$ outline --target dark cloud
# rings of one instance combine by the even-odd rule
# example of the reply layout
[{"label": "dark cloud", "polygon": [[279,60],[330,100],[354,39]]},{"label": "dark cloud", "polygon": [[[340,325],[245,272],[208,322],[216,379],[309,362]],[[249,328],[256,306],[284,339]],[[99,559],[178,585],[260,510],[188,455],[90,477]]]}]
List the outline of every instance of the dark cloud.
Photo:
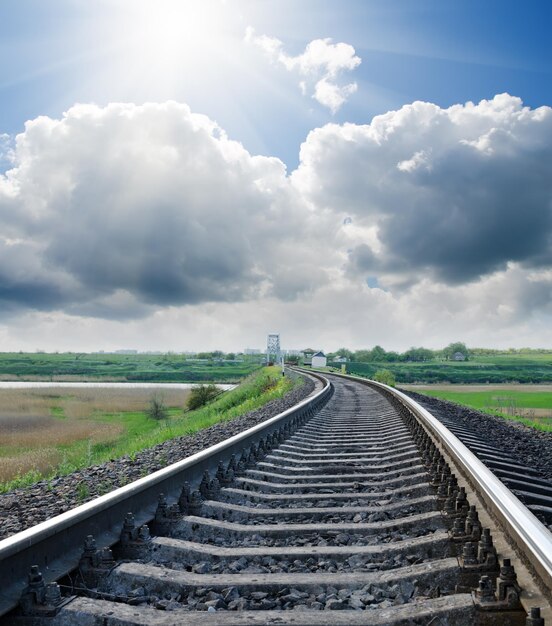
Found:
[{"label": "dark cloud", "polygon": [[[284,289],[271,274],[281,241],[300,231],[307,212],[297,211],[297,197],[293,197],[283,164],[277,158],[253,157],[239,144],[228,140],[220,128],[203,116],[191,114],[187,106],[169,102],[164,104],[94,106],[76,105],[60,121],[44,117],[31,121],[17,140],[15,168],[0,181],[0,222],[9,236],[32,242],[27,255],[27,270],[14,273],[2,296],[23,307],[63,310],[117,318],[125,315],[133,317],[150,311],[150,307],[223,301],[234,302],[254,297],[268,283],[275,289]],[[10,254],[9,264],[16,264],[15,248]]]},{"label": "dark cloud", "polygon": [[552,109],[544,108],[533,111],[523,108],[520,101],[504,94],[491,101],[444,110],[428,103],[416,103],[374,119],[370,126],[330,126],[313,132],[302,149],[303,163],[294,177],[297,185],[321,208],[354,213],[358,223],[377,226],[380,249],[377,254],[366,244],[357,244],[350,256],[349,271],[364,273],[376,271],[392,274],[403,273],[414,282],[429,275],[448,284],[464,283],[505,268],[510,261],[537,267],[549,267],[552,230]]},{"label": "dark cloud", "polygon": [[330,125],[312,132],[301,148],[301,167],[289,177],[279,159],[251,156],[240,144],[230,141],[213,122],[176,103],[142,105],[74,106],[60,121],[42,117],[28,123],[16,142],[14,168],[0,179],[0,314],[4,317],[28,310],[57,311],[73,316],[133,320],[178,307],[204,312],[217,302],[216,310],[234,311],[233,306],[297,307],[305,317],[311,313],[324,325],[324,314],[337,298],[342,309],[366,306],[391,328],[427,316],[429,307],[442,307],[444,324],[467,303],[466,328],[472,328],[475,313],[491,327],[532,315],[532,307],[548,315],[551,304],[550,276],[552,241],[552,118],[551,109],[528,110],[516,99],[503,94],[491,101],[442,109],[429,103],[416,103],[374,119],[370,125]]}]

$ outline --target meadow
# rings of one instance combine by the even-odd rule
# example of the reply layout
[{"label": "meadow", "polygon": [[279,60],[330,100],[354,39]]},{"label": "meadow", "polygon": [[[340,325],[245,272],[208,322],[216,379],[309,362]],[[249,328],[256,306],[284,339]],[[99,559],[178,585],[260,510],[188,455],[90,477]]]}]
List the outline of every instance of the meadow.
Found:
[{"label": "meadow", "polygon": [[239,360],[207,359],[191,359],[179,354],[163,354],[159,355],[139,354],[130,355],[99,353],[39,353],[0,353],[0,380],[48,380],[66,382],[84,381],[145,382],[209,382],[231,383],[238,382],[260,367],[258,360],[245,357]]},{"label": "meadow", "polygon": [[450,401],[495,415],[518,421],[536,429],[546,431],[552,431],[552,385],[519,385],[506,384],[502,385],[408,385],[403,388],[434,397]]},{"label": "meadow", "polygon": [[347,363],[347,372],[353,374],[372,378],[376,371],[383,369],[388,369],[393,373],[397,382],[401,384],[432,383],[481,384],[512,383],[543,383],[552,382],[552,352],[541,354],[498,354],[486,356],[475,356],[466,361],[451,361],[434,359],[422,362],[353,362]]},{"label": "meadow", "polygon": [[[252,410],[275,398],[280,397],[295,384],[289,377],[283,378],[277,368],[264,368],[251,375],[235,388],[221,395],[213,402],[195,411],[184,410],[189,390],[159,388],[155,389],[78,389],[59,387],[52,389],[0,389],[0,492],[30,484],[44,478],[67,474],[78,469],[126,455],[133,457],[137,452],[177,436],[190,434],[223,420],[227,420]],[[156,421],[147,414],[153,393],[160,398],[168,409],[166,420]]]}]

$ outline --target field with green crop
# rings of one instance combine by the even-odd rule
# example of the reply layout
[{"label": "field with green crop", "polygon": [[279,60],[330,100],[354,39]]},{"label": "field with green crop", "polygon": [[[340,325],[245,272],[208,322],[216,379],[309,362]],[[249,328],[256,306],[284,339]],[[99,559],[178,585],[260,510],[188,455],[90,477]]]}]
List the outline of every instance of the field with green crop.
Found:
[{"label": "field with green crop", "polygon": [[[6,491],[18,486],[30,484],[42,478],[66,474],[81,468],[126,455],[134,455],[139,451],[180,435],[190,434],[223,420],[227,420],[255,409],[273,399],[280,397],[301,380],[294,382],[288,377],[283,378],[278,368],[264,368],[249,376],[237,387],[221,395],[214,401],[195,411],[184,411],[188,391],[172,389],[78,389],[59,387],[48,389],[0,389],[0,491]],[[156,394],[168,409],[166,419],[157,421],[148,414],[152,394]]]},{"label": "field with green crop", "polygon": [[535,428],[546,431],[552,431],[552,385],[491,385],[487,386],[473,385],[447,385],[421,386],[405,386],[405,388],[430,396],[450,401],[467,406],[492,414],[516,420]]},{"label": "field with green crop", "polygon": [[151,355],[141,354],[129,355],[109,354],[67,353],[0,353],[0,380],[30,380],[83,381],[90,380],[148,382],[191,382],[210,381],[223,383],[230,382],[237,382],[261,366],[255,360],[229,360],[215,359],[195,360],[176,354]]},{"label": "field with green crop", "polygon": [[396,381],[401,384],[424,383],[486,384],[515,382],[522,383],[543,383],[552,382],[552,353],[546,354],[501,354],[489,356],[478,356],[462,362],[439,360],[433,360],[422,362],[375,362],[363,363],[351,362],[347,364],[347,372],[352,374],[369,377],[373,376],[375,372],[384,368],[390,370],[395,376]]}]

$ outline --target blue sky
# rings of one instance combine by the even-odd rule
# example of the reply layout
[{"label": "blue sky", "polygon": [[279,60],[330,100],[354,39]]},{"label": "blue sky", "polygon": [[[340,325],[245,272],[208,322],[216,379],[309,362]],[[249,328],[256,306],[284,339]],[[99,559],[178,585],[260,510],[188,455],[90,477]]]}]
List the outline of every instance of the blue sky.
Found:
[{"label": "blue sky", "polygon": [[283,347],[358,348],[378,345],[401,351],[415,344],[435,348],[460,340],[474,347],[547,346],[552,345],[552,3],[538,0],[340,0],[6,0],[0,4],[0,345],[7,349],[88,350],[126,348],[179,350],[238,349],[263,345],[267,332],[281,332]]},{"label": "blue sky", "polygon": [[[337,2],[329,0],[228,1],[218,8],[223,16],[225,36],[232,44],[229,58],[206,53],[212,42],[194,42],[194,52],[186,48],[183,53],[200,59],[207,56],[200,73],[175,70],[162,81],[149,81],[152,68],[144,59],[144,77],[128,60],[134,46],[125,40],[141,34],[126,31],[134,26],[131,16],[136,2],[65,0],[45,3],[40,0],[7,0],[0,5],[0,133],[20,133],[26,120],[42,115],[57,117],[77,101],[104,104],[115,101],[145,102],[172,99],[187,102],[193,110],[208,115],[251,152],[279,156],[293,169],[298,163],[298,148],[310,129],[330,121],[368,123],[374,116],[418,99],[444,106],[489,98],[504,91],[521,97],[526,105],[535,107],[552,102],[552,6],[548,1],[474,0],[451,1],[433,0],[364,0]],[[247,58],[238,53],[246,27],[282,40],[291,54],[299,54],[310,40],[328,37],[351,44],[363,61],[353,75],[359,91],[334,115],[302,95],[286,70],[270,68],[264,60]]]}]

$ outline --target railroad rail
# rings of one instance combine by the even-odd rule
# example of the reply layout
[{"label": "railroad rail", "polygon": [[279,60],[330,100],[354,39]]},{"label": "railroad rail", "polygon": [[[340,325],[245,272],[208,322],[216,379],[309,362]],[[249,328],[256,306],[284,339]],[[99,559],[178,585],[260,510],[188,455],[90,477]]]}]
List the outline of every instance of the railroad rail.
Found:
[{"label": "railroad rail", "polygon": [[439,420],[401,392],[361,378],[309,373],[317,379],[316,392],[295,407],[228,440],[0,543],[0,625],[21,626],[166,626],[173,625],[240,626],[260,624],[293,624],[297,626],[365,624],[542,625],[552,623],[552,534]]},{"label": "railroad rail", "polygon": [[552,482],[536,469],[519,457],[519,454],[514,457],[508,447],[510,442],[490,441],[488,435],[480,432],[470,424],[471,428],[448,415],[437,414],[436,417],[487,467],[506,485],[537,518],[548,526],[552,528]]}]

